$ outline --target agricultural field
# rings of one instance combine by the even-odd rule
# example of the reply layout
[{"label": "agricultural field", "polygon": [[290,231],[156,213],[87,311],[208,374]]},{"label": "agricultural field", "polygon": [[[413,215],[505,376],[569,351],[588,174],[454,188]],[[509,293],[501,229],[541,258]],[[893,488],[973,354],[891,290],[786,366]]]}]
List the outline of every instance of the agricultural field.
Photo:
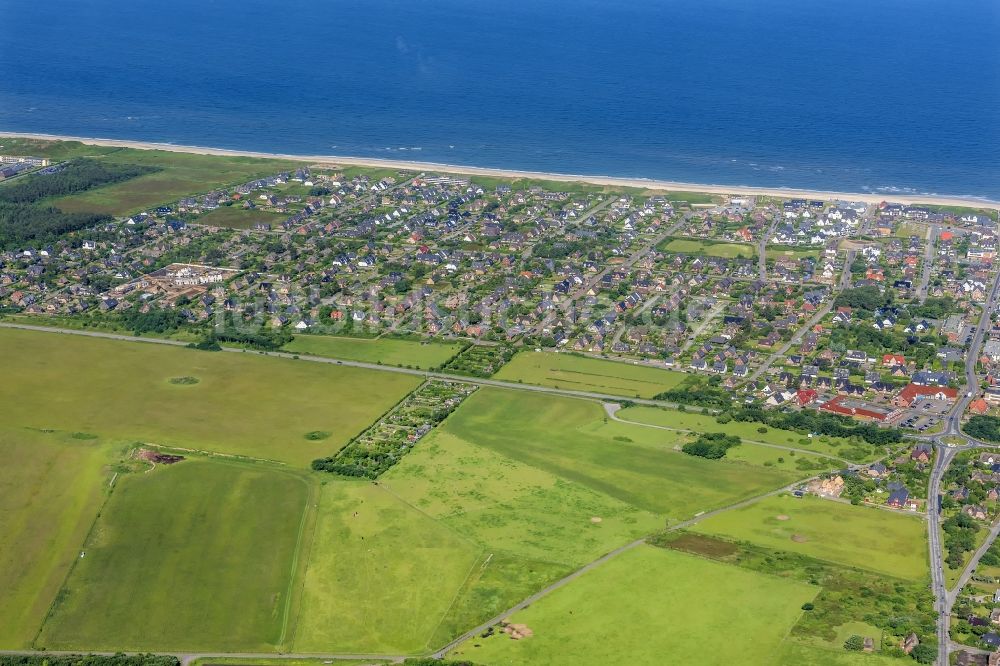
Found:
[{"label": "agricultural field", "polygon": [[747,258],[752,258],[756,256],[756,248],[750,244],[734,243],[722,241],[701,240],[685,238],[668,238],[658,246],[661,251],[665,252],[733,259],[738,257]]},{"label": "agricultural field", "polygon": [[158,172],[117,184],[51,200],[47,202],[67,212],[90,212],[123,215],[154,206],[173,202],[182,197],[232,185],[293,168],[296,164],[286,161],[234,156],[202,155],[164,151],[122,148],[109,151],[96,149],[94,153],[99,159],[120,163],[153,165],[162,168]]},{"label": "agricultural field", "polygon": [[220,207],[197,218],[194,223],[202,225],[238,229],[249,229],[259,223],[276,224],[287,218],[287,215],[275,212],[255,209],[251,210],[245,209],[238,205]]},{"label": "agricultural field", "polygon": [[521,352],[495,374],[496,379],[527,383],[564,389],[635,397],[650,398],[661,392],[678,386],[687,376],[682,373],[641,365],[635,365],[565,353],[535,352]]},{"label": "agricultural field", "polygon": [[620,423],[604,423],[605,415],[601,405],[591,401],[483,387],[464,402],[441,427],[443,431],[506,456],[618,499],[637,508],[678,520],[784,486],[805,475],[800,473],[724,460],[709,460],[654,446],[657,441],[675,442],[676,435],[650,428]]},{"label": "agricultural field", "polygon": [[533,635],[516,641],[500,630],[488,638],[476,637],[459,646],[450,656],[490,666],[536,663],[581,666],[620,663],[625,655],[631,664],[662,664],[666,654],[672,664],[768,664],[785,636],[802,612],[799,608],[817,594],[816,586],[753,572],[680,553],[642,545],[604,564],[510,618],[511,625],[523,625]]},{"label": "agricultural field", "polygon": [[302,473],[277,471],[250,464],[191,458],[169,465],[159,464],[148,471],[123,475],[86,542],[35,643],[52,649],[171,650],[220,650],[243,651],[271,650],[282,642],[288,621],[292,582],[310,489]]},{"label": "agricultural field", "polygon": [[794,552],[842,565],[861,568],[911,580],[922,578],[928,571],[925,524],[917,517],[866,507],[861,507],[810,496],[795,498],[788,494],[773,497],[711,517],[695,525],[693,531],[739,541],[746,541],[766,547]]},{"label": "agricultural field", "polygon": [[727,423],[719,423],[714,416],[688,411],[682,412],[675,410],[638,405],[619,410],[615,415],[622,420],[699,433],[704,432],[719,432],[740,437],[747,440],[806,450],[819,455],[826,455],[854,462],[863,462],[873,459],[876,453],[870,446],[863,444],[860,449],[852,440],[828,436],[810,437],[791,431],[764,426],[760,423],[731,421]]},{"label": "agricultural field", "polygon": [[437,368],[445,364],[463,348],[460,342],[423,341],[393,338],[376,338],[372,339],[317,335],[298,335],[282,349],[294,353],[395,366],[410,366],[421,369]]},{"label": "agricultural field", "polygon": [[112,473],[105,466],[110,461],[109,446],[89,433],[47,432],[3,426],[0,430],[0,451],[4,460],[0,480],[0,587],[3,591],[4,603],[0,604],[0,648],[12,649],[28,647],[78,554],[78,547],[83,541],[105,497],[105,489]]},{"label": "agricultural field", "polygon": [[0,346],[5,350],[6,370],[19,381],[0,384],[0,400],[18,406],[5,425],[90,432],[106,437],[273,460],[304,467],[316,458],[335,452],[420,383],[420,378],[401,374],[268,357],[247,353],[204,352],[159,344],[145,344],[30,331],[0,329]]}]

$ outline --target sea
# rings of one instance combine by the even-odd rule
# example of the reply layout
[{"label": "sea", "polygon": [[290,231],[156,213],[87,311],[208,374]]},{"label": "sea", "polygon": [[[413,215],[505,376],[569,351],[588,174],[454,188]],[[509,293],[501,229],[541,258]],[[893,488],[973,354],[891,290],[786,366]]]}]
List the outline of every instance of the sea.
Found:
[{"label": "sea", "polygon": [[903,194],[961,195],[1000,201],[1000,0],[203,0],[101,0],[40,2],[0,0],[0,130],[164,142],[268,152],[362,156],[565,173],[673,180],[685,182]]}]

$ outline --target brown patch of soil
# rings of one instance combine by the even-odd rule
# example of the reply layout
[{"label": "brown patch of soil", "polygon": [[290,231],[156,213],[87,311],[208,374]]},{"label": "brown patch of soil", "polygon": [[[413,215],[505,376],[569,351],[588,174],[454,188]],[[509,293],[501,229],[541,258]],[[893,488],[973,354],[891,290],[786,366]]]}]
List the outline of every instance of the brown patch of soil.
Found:
[{"label": "brown patch of soil", "polygon": [[590,518],[590,522],[595,524],[600,523],[604,520],[599,516],[595,516]]},{"label": "brown patch of soil", "polygon": [[776,519],[780,521],[786,521],[790,519],[789,516],[784,514],[776,515]]},{"label": "brown patch of soil", "polygon": [[734,544],[721,540],[706,536],[694,534],[684,534],[667,544],[668,547],[678,550],[708,557],[721,558],[735,554],[739,550]]},{"label": "brown patch of soil", "polygon": [[169,465],[183,460],[184,456],[165,454],[160,453],[150,449],[139,449],[138,456],[139,459],[154,463]]},{"label": "brown patch of soil", "polygon": [[791,536],[791,540],[797,543],[806,543],[809,539],[805,536],[798,534],[794,534]]},{"label": "brown patch of soil", "polygon": [[518,640],[531,637],[533,635],[533,631],[525,624],[508,624],[504,626],[503,631],[514,640]]}]

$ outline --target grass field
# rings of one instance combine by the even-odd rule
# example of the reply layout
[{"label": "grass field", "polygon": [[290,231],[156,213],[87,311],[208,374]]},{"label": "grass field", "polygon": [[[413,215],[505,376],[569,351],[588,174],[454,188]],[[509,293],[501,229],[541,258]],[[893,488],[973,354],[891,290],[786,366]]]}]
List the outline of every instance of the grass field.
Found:
[{"label": "grass field", "polygon": [[461,350],[461,344],[433,341],[424,342],[413,340],[386,338],[369,339],[318,335],[299,335],[283,348],[287,351],[301,354],[396,366],[411,366],[423,369],[427,369],[441,366]]},{"label": "grass field", "polygon": [[286,219],[289,215],[270,211],[245,209],[237,205],[220,207],[197,218],[193,223],[210,226],[240,229],[249,229],[258,223],[268,223],[274,225]]},{"label": "grass field", "polygon": [[[623,420],[697,432],[722,432],[750,440],[807,450],[815,453],[839,457],[856,462],[860,462],[872,459],[876,453],[868,447],[864,448],[864,456],[853,456],[855,447],[852,443],[844,439],[824,436],[809,438],[796,432],[763,426],[759,423],[730,421],[724,424],[717,423],[715,416],[639,405],[619,410],[616,415]],[[759,432],[762,426],[766,432]]]},{"label": "grass field", "polygon": [[442,427],[445,432],[620,500],[635,507],[674,519],[689,517],[700,511],[721,507],[790,483],[804,474],[722,460],[712,461],[649,445],[658,440],[673,441],[674,435],[639,426],[610,422],[604,427],[604,413],[600,405],[591,401],[487,388],[482,388],[463,403]]},{"label": "grass field", "polygon": [[531,664],[598,666],[617,663],[642,664],[769,664],[785,635],[801,613],[800,606],[814,597],[818,589],[807,584],[756,573],[680,553],[641,546],[615,558],[510,618],[511,623],[524,624],[534,632],[532,637],[516,641],[499,632],[488,638],[475,638],[458,647],[450,656],[492,666]]},{"label": "grass field", "polygon": [[772,244],[767,246],[765,253],[767,259],[774,260],[784,258],[804,259],[807,258],[817,259],[822,249],[821,247],[815,247],[791,245],[784,245]]},{"label": "grass field", "polygon": [[123,475],[86,544],[38,639],[38,645],[60,649],[169,650],[216,650],[249,651],[273,649],[281,640],[304,511],[309,500],[309,484],[297,473],[276,471],[254,465],[192,458],[170,466],[158,465],[152,472]]},{"label": "grass field", "polygon": [[415,653],[430,647],[428,642],[479,558],[483,548],[401,502],[382,488],[362,481],[332,480],[323,486],[317,517],[317,529],[304,582],[302,607],[293,648],[298,652]]},{"label": "grass field", "polygon": [[290,162],[247,157],[203,155],[123,148],[107,152],[95,151],[99,158],[110,162],[153,165],[162,168],[158,172],[120,183],[87,191],[82,193],[54,199],[47,202],[67,212],[84,211],[120,215],[175,201],[182,197],[207,192],[215,189],[237,184],[294,167]]},{"label": "grass field", "polygon": [[795,552],[839,564],[866,569],[906,579],[918,579],[927,574],[926,524],[915,517],[812,497],[794,498],[788,494],[765,499],[759,502],[711,517],[695,525],[693,531],[738,540],[748,541],[766,547]]},{"label": "grass field", "polygon": [[[117,341],[51,333],[0,329],[0,345],[5,351],[6,372],[19,380],[0,384],[0,402],[19,405],[6,419],[7,425],[87,431],[106,437],[270,459],[304,467],[315,458],[333,453],[419,384],[419,378],[400,374],[265,357],[249,353],[211,353],[161,345]],[[192,385],[171,384],[171,377],[196,377],[200,382]],[[327,439],[309,440],[304,436],[313,431],[331,433]]]},{"label": "grass field", "polygon": [[897,658],[858,652],[849,652],[841,648],[833,649],[825,649],[802,644],[791,640],[785,640],[777,651],[773,663],[777,666],[900,666],[901,660]]},{"label": "grass field", "polygon": [[730,259],[739,257],[752,258],[756,255],[756,249],[753,245],[720,241],[706,241],[684,238],[670,238],[658,246],[661,251],[684,254],[701,255]]},{"label": "grass field", "polygon": [[4,460],[0,474],[0,586],[3,602],[0,606],[0,648],[14,649],[28,647],[73,563],[104,498],[109,473],[103,468],[109,457],[106,445],[95,439],[84,439],[84,434],[50,433],[4,427],[0,431],[0,452]]},{"label": "grass field", "polygon": [[633,397],[648,398],[678,385],[687,377],[682,373],[641,365],[636,365],[564,353],[532,352],[521,352],[495,374],[496,379],[567,389]]}]

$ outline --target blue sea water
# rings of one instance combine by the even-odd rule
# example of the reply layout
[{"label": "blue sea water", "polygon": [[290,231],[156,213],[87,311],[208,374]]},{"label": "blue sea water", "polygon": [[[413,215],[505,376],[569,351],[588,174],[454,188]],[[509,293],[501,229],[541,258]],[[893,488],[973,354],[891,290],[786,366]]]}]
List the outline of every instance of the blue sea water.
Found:
[{"label": "blue sea water", "polygon": [[668,179],[703,183],[969,195],[1000,200],[1000,4],[995,0],[369,0],[102,0],[39,2],[0,0],[0,130],[136,139],[262,151],[383,157],[533,170]]}]

